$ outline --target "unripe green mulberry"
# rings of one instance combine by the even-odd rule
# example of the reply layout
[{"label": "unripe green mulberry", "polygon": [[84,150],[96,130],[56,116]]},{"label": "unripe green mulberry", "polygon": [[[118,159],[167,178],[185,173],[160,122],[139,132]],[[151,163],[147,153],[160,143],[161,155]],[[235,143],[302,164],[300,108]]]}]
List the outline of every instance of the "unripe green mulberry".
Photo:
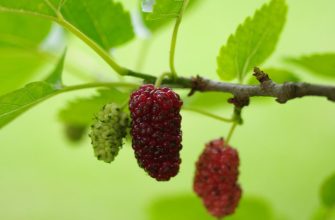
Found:
[{"label": "unripe green mulberry", "polygon": [[91,138],[91,143],[92,143],[95,155],[99,159],[97,160],[102,160],[108,163],[112,162],[117,155],[123,143],[122,140],[126,135],[126,131],[128,126],[128,117],[126,113],[122,112],[120,108],[116,104],[112,103],[113,104],[106,104],[102,109],[96,116],[89,135]]}]

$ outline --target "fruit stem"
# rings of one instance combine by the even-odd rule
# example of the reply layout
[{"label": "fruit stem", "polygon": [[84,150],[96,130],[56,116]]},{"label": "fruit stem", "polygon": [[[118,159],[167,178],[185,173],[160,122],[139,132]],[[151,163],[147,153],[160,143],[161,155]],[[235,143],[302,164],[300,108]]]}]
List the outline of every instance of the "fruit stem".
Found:
[{"label": "fruit stem", "polygon": [[238,125],[243,123],[242,116],[241,118],[242,108],[244,107],[236,106],[235,105],[232,118],[233,122],[233,123],[229,131],[225,142],[225,146],[227,146],[229,143],[235,130],[237,126]]},{"label": "fruit stem", "polygon": [[177,40],[178,33],[179,29],[182,19],[184,12],[186,9],[189,2],[189,0],[184,0],[181,10],[176,20],[176,21],[173,32],[170,49],[170,58],[169,62],[170,66],[170,70],[173,78],[177,78],[177,73],[175,67],[175,55]]},{"label": "fruit stem", "polygon": [[79,38],[93,49],[103,60],[107,62],[112,69],[114,69],[114,71],[120,75],[126,75],[128,72],[128,70],[120,65],[113,59],[111,57],[104,49],[102,49],[100,45],[99,45],[88,37],[73,25],[67,21],[61,16],[59,16],[57,22],[62,26],[71,32]]},{"label": "fruit stem", "polygon": [[155,86],[157,88],[159,88],[161,85],[163,81],[166,76],[172,76],[172,74],[167,72],[166,72],[162,74],[156,79]]},{"label": "fruit stem", "polygon": [[230,129],[225,142],[225,146],[229,145],[229,143],[236,128],[238,123],[235,121],[232,125]]},{"label": "fruit stem", "polygon": [[195,112],[211,118],[216,119],[220,121],[229,123],[234,122],[234,118],[225,118],[208,112],[197,109],[192,108],[188,107],[184,107],[181,109],[185,110]]}]

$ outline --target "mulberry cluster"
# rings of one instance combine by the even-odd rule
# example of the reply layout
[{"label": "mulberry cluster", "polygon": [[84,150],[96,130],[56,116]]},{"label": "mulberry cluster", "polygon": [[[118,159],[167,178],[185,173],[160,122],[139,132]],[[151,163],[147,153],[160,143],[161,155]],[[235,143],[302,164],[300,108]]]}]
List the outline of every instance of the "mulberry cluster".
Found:
[{"label": "mulberry cluster", "polygon": [[234,213],[241,197],[241,188],[237,182],[239,173],[238,169],[239,165],[239,159],[237,151],[229,146],[224,146],[224,139],[217,139],[219,140],[214,140],[207,144],[204,150],[196,164],[196,170],[193,187],[198,196],[202,198],[204,204],[208,211],[215,217],[220,218]]},{"label": "mulberry cluster", "polygon": [[102,160],[108,163],[112,162],[114,160],[123,144],[122,140],[126,135],[126,133],[129,121],[127,114],[121,111],[121,109],[115,104],[106,104],[102,109],[96,116],[89,135],[91,139],[95,155],[99,160]]},{"label": "mulberry cluster", "polygon": [[182,102],[179,96],[169,88],[155,88],[154,85],[149,84],[141,86],[137,91],[132,93],[129,104],[132,120],[131,124],[132,146],[135,152],[135,156],[138,162],[139,166],[143,168],[149,175],[159,181],[167,181],[178,173],[181,161],[179,153],[182,147],[181,142],[181,118],[180,111],[182,104]]}]

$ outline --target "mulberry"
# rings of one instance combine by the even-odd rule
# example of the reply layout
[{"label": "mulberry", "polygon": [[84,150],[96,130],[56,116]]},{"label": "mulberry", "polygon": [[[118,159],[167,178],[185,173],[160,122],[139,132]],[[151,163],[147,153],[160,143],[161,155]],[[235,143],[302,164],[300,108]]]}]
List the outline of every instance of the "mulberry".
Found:
[{"label": "mulberry", "polygon": [[135,152],[135,156],[140,167],[144,169],[149,175],[159,181],[167,181],[178,173],[181,161],[179,153],[182,147],[181,142],[182,138],[181,133],[181,118],[180,111],[182,104],[182,102],[179,96],[169,88],[155,88],[154,85],[148,84],[142,86],[136,91],[132,93],[129,104],[132,120],[131,124],[132,146]]},{"label": "mulberry", "polygon": [[122,139],[126,136],[129,120],[127,114],[121,111],[121,109],[115,104],[106,104],[102,109],[97,115],[91,128],[90,136],[94,151],[95,155],[98,159],[98,160],[102,160],[108,163],[112,162],[114,160],[123,144]]},{"label": "mulberry", "polygon": [[217,139],[219,140],[214,140],[207,144],[203,152],[200,156],[196,164],[196,170],[193,188],[197,195],[202,198],[204,204],[208,211],[214,216],[220,218],[234,213],[241,197],[241,189],[237,181],[239,173],[238,169],[239,165],[239,159],[237,151],[229,146],[224,146],[224,139]]}]

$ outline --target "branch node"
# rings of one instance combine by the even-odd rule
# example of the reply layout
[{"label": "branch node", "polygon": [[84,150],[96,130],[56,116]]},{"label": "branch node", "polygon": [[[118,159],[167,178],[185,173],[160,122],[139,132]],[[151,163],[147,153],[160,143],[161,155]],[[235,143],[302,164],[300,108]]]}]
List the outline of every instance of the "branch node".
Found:
[{"label": "branch node", "polygon": [[228,103],[229,103],[233,104],[236,108],[241,109],[244,107],[249,105],[250,104],[250,100],[249,97],[245,97],[235,96],[232,98],[228,99]]},{"label": "branch node", "polygon": [[288,101],[286,99],[278,98],[276,98],[276,101],[281,104],[284,104]]},{"label": "branch node", "polygon": [[254,74],[253,74],[260,83],[262,84],[267,81],[270,81],[271,80],[268,75],[259,68],[258,67],[254,67]]},{"label": "branch node", "polygon": [[298,92],[299,87],[298,85],[293,83],[288,82],[283,84],[282,85],[281,90],[278,92],[276,101],[281,104],[285,104],[287,101],[295,98],[302,97],[302,95],[299,95]]},{"label": "branch node", "polygon": [[201,91],[199,92],[205,91],[205,89],[207,84],[205,80],[201,77],[198,74],[196,77],[192,77],[191,80],[191,89],[188,95],[189,97],[193,95],[197,91]]}]

